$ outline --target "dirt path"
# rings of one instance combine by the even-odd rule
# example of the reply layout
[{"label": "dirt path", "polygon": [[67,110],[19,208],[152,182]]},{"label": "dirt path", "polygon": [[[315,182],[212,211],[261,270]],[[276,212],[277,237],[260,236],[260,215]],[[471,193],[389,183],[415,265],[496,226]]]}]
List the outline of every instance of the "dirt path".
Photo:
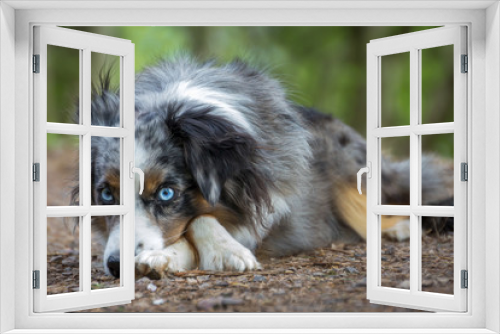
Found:
[{"label": "dirt path", "polygon": [[[264,269],[245,273],[190,271],[167,276],[160,280],[154,280],[144,277],[137,280],[135,299],[131,304],[90,310],[85,312],[403,312],[412,310],[394,307],[370,304],[366,297],[366,252],[364,244],[341,244],[328,249],[320,249],[308,254],[279,258],[260,259]],[[424,257],[424,284],[427,291],[451,293],[453,289],[452,281],[445,279],[441,273],[453,273],[453,263],[448,261],[452,251],[449,242],[436,243],[437,237],[425,237],[428,241]],[[408,289],[409,283],[409,267],[406,262],[410,244],[385,241],[383,250],[384,270],[382,278],[383,285]],[[77,267],[75,254],[71,253],[52,260],[51,275],[55,289],[62,292],[72,286],[71,279],[78,281],[78,275],[68,275],[68,269]],[[104,275],[100,257],[93,257],[92,289],[102,289],[118,285],[119,281]],[[437,261],[431,261],[436,265],[430,266],[425,259],[432,257]]]}]

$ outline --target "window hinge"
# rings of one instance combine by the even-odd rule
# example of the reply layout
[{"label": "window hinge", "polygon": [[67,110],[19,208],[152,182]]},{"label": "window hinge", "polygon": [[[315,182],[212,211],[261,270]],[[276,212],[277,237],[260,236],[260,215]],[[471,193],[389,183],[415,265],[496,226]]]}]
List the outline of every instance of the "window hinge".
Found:
[{"label": "window hinge", "polygon": [[463,289],[467,289],[468,287],[468,271],[466,270],[461,270],[461,288]]},{"label": "window hinge", "polygon": [[468,164],[466,163],[461,163],[461,181],[468,181]]},{"label": "window hinge", "polygon": [[464,54],[462,54],[461,57],[461,73],[468,73],[468,56]]},{"label": "window hinge", "polygon": [[33,283],[32,285],[33,289],[40,289],[40,271],[38,270],[34,270],[33,273]]},{"label": "window hinge", "polygon": [[40,73],[40,55],[36,54],[34,54],[33,57],[33,73]]},{"label": "window hinge", "polygon": [[38,182],[40,181],[40,164],[38,163],[34,163],[32,173],[33,173],[32,178],[33,181]]}]

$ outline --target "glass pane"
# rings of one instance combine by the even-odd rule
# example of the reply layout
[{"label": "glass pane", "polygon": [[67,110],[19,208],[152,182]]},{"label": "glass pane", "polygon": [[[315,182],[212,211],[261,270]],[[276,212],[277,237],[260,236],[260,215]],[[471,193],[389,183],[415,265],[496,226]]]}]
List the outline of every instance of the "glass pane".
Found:
[{"label": "glass pane", "polygon": [[109,137],[92,137],[91,141],[92,151],[92,176],[91,180],[92,184],[92,205],[119,205],[121,197],[120,191],[121,179],[120,169],[121,153],[121,139]]},{"label": "glass pane", "polygon": [[410,180],[409,161],[410,139],[407,135],[406,137],[393,137],[381,139],[382,160],[381,171],[381,191],[382,195],[381,202],[382,205],[409,205],[410,195]]},{"label": "glass pane", "polygon": [[79,122],[76,112],[79,100],[79,88],[80,50],[50,45],[47,45],[47,121],[61,123],[74,123],[78,124]]},{"label": "glass pane", "polygon": [[422,182],[422,196],[421,200],[422,205],[453,206],[454,204],[453,198],[454,192],[454,163],[453,165],[454,134],[437,134],[435,135],[425,135],[421,136],[422,152]]},{"label": "glass pane", "polygon": [[79,136],[72,135],[52,134],[47,134],[47,206],[58,206],[79,205],[79,191],[78,187],[79,179]]},{"label": "glass pane", "polygon": [[80,218],[47,218],[47,295],[75,292],[80,291],[79,277],[80,273],[79,248],[79,222]]},{"label": "glass pane", "polygon": [[410,232],[409,234],[410,225],[409,221],[410,217],[406,216],[380,216],[382,236],[381,245],[381,286],[386,287],[390,287],[404,289],[410,289]]},{"label": "glass pane", "polygon": [[101,53],[91,52],[91,75],[93,98],[94,101],[91,112],[91,124],[97,126],[120,127],[120,94],[119,90],[120,86],[120,57]]},{"label": "glass pane", "polygon": [[121,235],[120,222],[121,216],[96,216],[92,218],[91,232],[92,238],[91,252],[92,256],[91,290],[103,289],[120,286],[120,264],[121,242]]},{"label": "glass pane", "polygon": [[453,45],[439,47],[421,50],[421,62],[422,66],[421,75],[422,123],[453,122],[454,92]]},{"label": "glass pane", "polygon": [[410,52],[381,56],[381,121],[383,127],[394,126],[409,125],[410,105]]},{"label": "glass pane", "polygon": [[454,219],[451,217],[422,217],[422,291],[450,294],[454,294],[454,237],[453,233],[454,225]]}]

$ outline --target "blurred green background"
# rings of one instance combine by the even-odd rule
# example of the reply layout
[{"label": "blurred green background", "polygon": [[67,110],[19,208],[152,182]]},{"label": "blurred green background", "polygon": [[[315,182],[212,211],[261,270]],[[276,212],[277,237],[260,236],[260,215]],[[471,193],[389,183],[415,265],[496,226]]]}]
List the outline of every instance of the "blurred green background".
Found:
[{"label": "blurred green background", "polygon": [[[282,82],[289,92],[290,99],[303,105],[312,107],[335,116],[358,131],[364,136],[366,132],[366,45],[371,40],[427,29],[431,27],[153,27],[73,27],[69,28],[131,40],[135,45],[136,71],[141,71],[144,67],[153,65],[161,58],[180,53],[190,54],[202,60],[215,57],[223,63],[238,57],[267,70]],[[422,51],[422,123],[448,122],[453,121],[453,47],[447,46]],[[78,95],[78,50],[50,47],[48,63],[49,71],[48,122],[71,122],[75,103]],[[409,53],[388,56],[382,57],[382,126],[409,125]],[[424,151],[432,151],[444,157],[453,157],[453,136],[429,136],[423,141]],[[92,77],[96,80],[100,67],[114,63],[96,55],[92,59]],[[404,145],[392,145],[389,153],[399,157],[408,156],[408,147]],[[52,136],[48,142],[49,148],[62,145],[60,138]],[[117,74],[112,82],[119,83]]]}]

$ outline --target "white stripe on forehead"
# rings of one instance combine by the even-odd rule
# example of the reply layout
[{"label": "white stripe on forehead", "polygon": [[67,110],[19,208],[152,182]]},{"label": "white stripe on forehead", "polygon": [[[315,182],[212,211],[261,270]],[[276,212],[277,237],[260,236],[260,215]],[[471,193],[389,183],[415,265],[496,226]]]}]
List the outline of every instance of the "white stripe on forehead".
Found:
[{"label": "white stripe on forehead", "polygon": [[[243,114],[243,113],[223,102],[223,101],[231,98],[231,96],[202,87],[197,87],[189,84],[189,82],[183,81],[178,83],[176,89],[172,89],[169,93],[175,95],[171,97],[181,100],[186,99],[198,101],[203,104],[209,105],[217,107],[212,113],[217,116],[221,116],[233,122],[248,131],[250,134],[255,135],[255,131]],[[238,95],[238,99],[242,99],[244,98]]]}]

